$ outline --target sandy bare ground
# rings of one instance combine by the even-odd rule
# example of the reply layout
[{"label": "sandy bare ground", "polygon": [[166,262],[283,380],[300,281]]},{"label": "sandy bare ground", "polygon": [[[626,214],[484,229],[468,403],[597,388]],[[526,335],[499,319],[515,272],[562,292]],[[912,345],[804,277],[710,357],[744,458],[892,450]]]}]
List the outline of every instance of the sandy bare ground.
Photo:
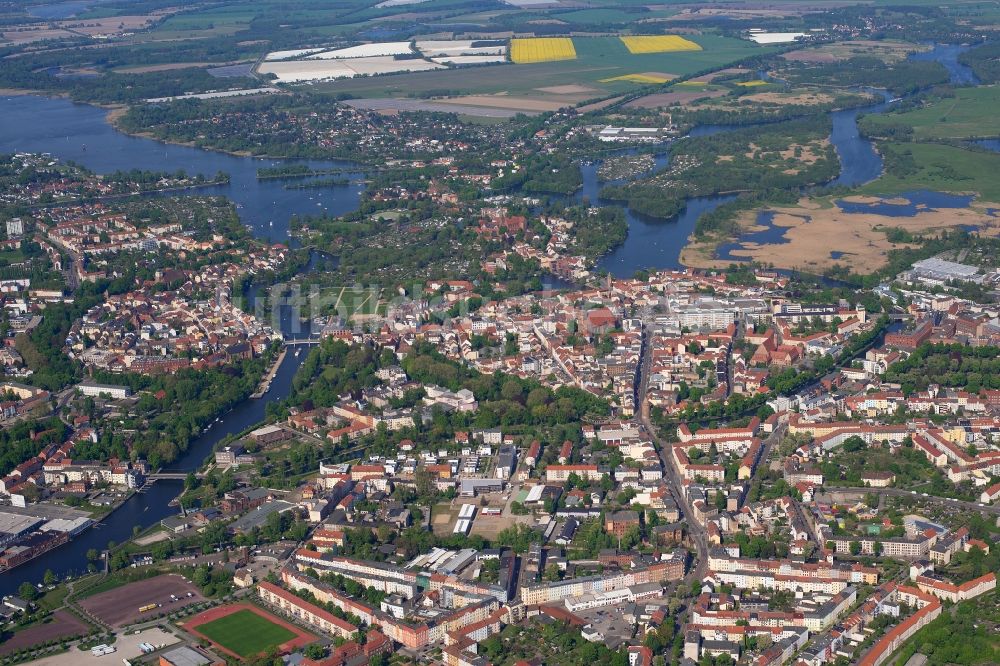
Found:
[{"label": "sandy bare ground", "polygon": [[[130,583],[80,600],[79,605],[105,623],[112,626],[122,626],[140,619],[144,616],[138,609],[148,604],[156,603],[161,605],[148,615],[156,615],[206,600],[198,588],[177,574],[166,574]],[[180,596],[177,601],[170,601],[170,594]],[[190,592],[192,597],[185,596]]]},{"label": "sandy bare ground", "polygon": [[128,112],[128,106],[121,105],[123,106],[117,106],[109,110],[106,116],[107,122],[112,125],[115,125],[116,121]]},{"label": "sandy bare ground", "polygon": [[578,84],[567,84],[565,85],[561,85],[539,88],[536,89],[539,91],[557,95],[578,94],[587,94],[601,92],[593,88]]},{"label": "sandy bare ground", "polygon": [[76,616],[65,610],[59,610],[54,613],[49,621],[18,632],[0,645],[0,655],[4,655],[48,641],[52,641],[67,637],[86,634],[90,631],[90,627]]},{"label": "sandy bare ground", "polygon": [[829,63],[836,62],[840,59],[833,54],[812,49],[803,49],[782,54],[781,57],[789,61],[813,63]]},{"label": "sandy bare ground", "polygon": [[613,105],[617,103],[623,99],[623,96],[619,96],[578,107],[578,112],[582,114],[594,111],[598,111]]},{"label": "sandy bare ground", "polygon": [[[830,144],[829,139],[824,139],[803,144],[793,144],[781,151],[777,151],[783,160],[796,159],[794,160],[808,164],[814,164],[825,151]],[[764,151],[752,142],[748,145],[749,149],[745,154],[746,157],[752,159],[765,155],[771,154],[775,151]],[[797,149],[800,154],[796,156]]]},{"label": "sandy bare ground", "polygon": [[656,93],[644,96],[628,102],[625,106],[628,108],[654,108],[668,106],[675,104],[686,104],[697,100],[718,97],[728,94],[725,90],[712,90],[710,91],[683,91],[663,93]]},{"label": "sandy bare ground", "polygon": [[501,531],[519,523],[531,526],[534,522],[533,516],[520,516],[508,515],[506,516],[478,516],[474,522],[472,527],[470,533],[475,535],[479,535],[491,541],[496,539]]},{"label": "sandy bare ground", "polygon": [[[887,264],[889,250],[903,246],[888,242],[883,229],[894,227],[917,233],[926,233],[954,227],[976,227],[982,235],[1000,236],[1000,223],[986,212],[986,208],[996,208],[997,204],[978,202],[965,209],[924,210],[911,217],[896,217],[867,213],[847,213],[835,206],[818,208],[814,205],[775,209],[774,225],[785,229],[782,243],[764,244],[745,242],[730,253],[735,257],[745,258],[783,268],[821,271],[838,264],[848,264],[858,273],[870,273]],[[682,253],[681,262],[687,266],[710,268],[726,267],[731,261],[716,258],[714,251],[715,243],[691,243]],[[759,230],[752,224],[753,213],[741,219],[747,231]],[[885,201],[866,197],[862,200]],[[831,253],[840,253],[837,259]]]},{"label": "sandy bare ground", "polygon": [[765,18],[780,18],[799,15],[801,11],[790,10],[762,9],[736,9],[707,7],[692,10],[686,9],[673,16],[667,18],[671,21],[686,21],[702,19],[709,17],[726,17],[738,19]]},{"label": "sandy bare ground", "polygon": [[498,118],[510,118],[517,114],[518,110],[454,104],[450,104],[429,100],[420,100],[405,98],[368,98],[348,100],[344,103],[355,108],[371,110],[384,115],[397,115],[401,112],[424,111],[428,112],[455,113],[463,115]]},{"label": "sandy bare ground", "polygon": [[[868,40],[854,40],[824,45],[815,49],[805,49],[791,53],[811,54],[806,58],[814,58],[811,62],[835,62],[857,56],[869,56],[879,58],[886,62],[897,62],[905,58],[910,52],[927,50],[928,47],[915,45],[911,43],[891,40],[880,41]],[[831,58],[826,60],[821,60],[816,58]]]},{"label": "sandy bare ground", "polygon": [[549,101],[502,95],[472,95],[438,99],[434,101],[445,104],[453,104],[463,106],[477,106],[524,111],[536,111],[541,112],[557,110],[572,102],[558,101]]},{"label": "sandy bare ground", "polygon": [[736,75],[749,73],[750,69],[735,67],[723,69],[690,79],[691,82],[708,83],[721,76]]},{"label": "sandy bare ground", "polygon": [[76,37],[72,32],[66,30],[54,29],[50,29],[46,26],[38,25],[36,26],[23,26],[16,30],[3,31],[2,36],[3,41],[15,45],[21,45],[38,41],[62,39],[66,39]]},{"label": "sandy bare ground", "polygon": [[790,94],[771,92],[763,92],[741,97],[741,100],[772,104],[795,105],[814,105],[825,104],[833,101],[833,96],[824,93],[814,92],[806,92],[795,94]]},{"label": "sandy bare ground", "polygon": [[850,195],[852,196],[843,197],[842,201],[848,203],[868,205],[875,204],[902,205],[906,205],[910,203],[909,199],[902,197],[897,197],[885,198],[868,195]]}]

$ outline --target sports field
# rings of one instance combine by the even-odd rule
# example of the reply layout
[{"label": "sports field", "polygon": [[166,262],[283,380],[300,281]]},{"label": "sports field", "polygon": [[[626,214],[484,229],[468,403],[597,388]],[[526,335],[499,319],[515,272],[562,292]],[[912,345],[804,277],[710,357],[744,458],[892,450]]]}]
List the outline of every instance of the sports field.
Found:
[{"label": "sports field", "polygon": [[295,633],[260,616],[247,609],[244,609],[197,627],[199,631],[211,640],[242,657],[253,656],[295,638]]},{"label": "sports field", "polygon": [[571,60],[576,58],[576,51],[572,39],[564,37],[550,38],[512,39],[510,49],[511,59],[514,63],[523,64],[564,60]]},{"label": "sports field", "polygon": [[700,45],[677,35],[658,35],[654,36],[625,36],[619,37],[631,54],[664,53],[682,51],[695,51],[703,49]]},{"label": "sports field", "polygon": [[235,657],[244,658],[251,657],[274,648],[284,651],[296,648],[315,640],[315,637],[267,613],[263,610],[249,604],[237,604],[210,609],[196,616],[186,623],[185,629],[216,644],[221,649]]}]

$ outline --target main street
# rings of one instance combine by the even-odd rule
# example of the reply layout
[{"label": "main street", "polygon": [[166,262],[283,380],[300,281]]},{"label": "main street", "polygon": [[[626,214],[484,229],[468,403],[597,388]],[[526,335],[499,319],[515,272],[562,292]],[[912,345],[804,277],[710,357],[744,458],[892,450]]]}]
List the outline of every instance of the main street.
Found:
[{"label": "main street", "polygon": [[704,526],[693,518],[693,514],[685,493],[679,471],[673,463],[672,457],[666,454],[667,446],[659,437],[651,421],[649,404],[647,399],[648,381],[651,368],[651,352],[648,331],[644,331],[640,365],[640,380],[637,392],[637,402],[639,406],[639,421],[653,441],[661,461],[668,482],[680,509],[687,521],[689,538],[696,551],[697,563],[688,574],[685,580],[701,580],[707,571],[708,551],[707,535]]}]

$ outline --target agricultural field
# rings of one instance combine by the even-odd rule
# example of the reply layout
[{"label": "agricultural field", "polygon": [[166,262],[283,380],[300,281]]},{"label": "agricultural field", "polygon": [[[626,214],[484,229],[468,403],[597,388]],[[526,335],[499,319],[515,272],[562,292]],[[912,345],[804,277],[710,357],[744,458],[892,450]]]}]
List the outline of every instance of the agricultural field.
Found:
[{"label": "agricultural field", "polygon": [[700,45],[696,43],[677,35],[658,35],[654,36],[621,36],[621,40],[631,54],[639,54],[662,53],[682,51],[695,51],[703,49]]},{"label": "agricultural field", "polygon": [[783,54],[783,58],[790,61],[825,63],[835,62],[849,59],[855,57],[875,57],[887,63],[894,63],[905,59],[910,53],[926,50],[928,47],[895,40],[882,40],[878,41],[860,40],[854,40],[825,44],[818,47],[808,47]]},{"label": "agricultural field", "polygon": [[668,106],[676,104],[688,104],[701,100],[724,96],[728,93],[725,89],[709,90],[708,89],[699,91],[681,88],[670,92],[655,93],[637,98],[627,103],[625,108],[655,108]]},{"label": "agricultural field", "polygon": [[408,41],[380,42],[335,49],[318,47],[274,51],[266,54],[257,72],[266,75],[273,75],[280,83],[296,83],[396,73],[442,69],[449,65],[480,65],[506,62],[507,40],[428,40],[415,42],[415,46]]},{"label": "agricultural field", "polygon": [[661,84],[666,83],[675,78],[669,75],[654,73],[638,73],[622,75],[601,80],[603,82],[626,81],[642,84]]},{"label": "agricultural field", "polygon": [[904,125],[912,128],[914,140],[975,138],[1000,136],[1000,116],[996,115],[1000,103],[1000,85],[957,88],[952,95],[933,98],[919,108],[886,115],[874,115],[866,118],[866,124],[875,129]]},{"label": "agricultural field", "polygon": [[417,58],[397,59],[392,56],[373,56],[345,59],[291,60],[263,63],[258,70],[261,74],[274,75],[279,83],[293,83],[320,80],[326,80],[409,72],[443,69],[445,65]]},{"label": "agricultural field", "polygon": [[511,60],[517,64],[537,63],[564,60],[571,60],[576,58],[576,51],[572,39],[563,37],[551,38],[511,39]]},{"label": "agricultural field", "polygon": [[250,604],[240,604],[211,609],[196,616],[184,625],[187,630],[212,642],[229,654],[241,658],[248,658],[275,648],[299,646],[307,644],[313,640],[313,636],[281,620]]},{"label": "agricultural field", "polygon": [[412,52],[409,41],[403,42],[388,42],[367,44],[315,53],[306,56],[306,59],[348,59],[383,56],[392,56],[408,54]]},{"label": "agricultural field", "polygon": [[[482,68],[458,68],[398,75],[347,79],[315,84],[313,90],[334,94],[350,94],[357,98],[406,98],[445,99],[463,105],[465,97],[476,96],[480,105],[483,97],[491,95],[503,99],[504,108],[513,108],[523,100],[528,100],[519,111],[538,112],[537,103],[542,102],[552,108],[576,105],[596,98],[628,92],[644,86],[659,85],[660,81],[721,67],[751,55],[768,53],[773,50],[747,41],[710,35],[690,37],[702,49],[667,53],[631,54],[618,37],[573,38],[576,59],[535,63],[528,65],[510,64],[491,66],[486,74]],[[574,86],[573,92],[565,92],[565,86]]]}]

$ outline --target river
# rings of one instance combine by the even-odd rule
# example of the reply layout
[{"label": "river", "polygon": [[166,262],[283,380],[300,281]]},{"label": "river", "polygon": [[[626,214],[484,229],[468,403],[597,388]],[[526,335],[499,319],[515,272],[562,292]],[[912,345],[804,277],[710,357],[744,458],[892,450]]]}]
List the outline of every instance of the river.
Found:
[{"label": "river", "polygon": [[[0,97],[0,112],[5,120],[0,126],[0,151],[49,153],[62,159],[74,161],[100,174],[131,168],[173,171],[179,169],[210,176],[221,170],[232,176],[228,185],[199,189],[195,192],[223,195],[236,201],[241,219],[255,236],[277,242],[288,242],[288,220],[294,215],[326,213],[337,216],[357,208],[363,186],[358,184],[305,190],[285,190],[281,181],[257,181],[257,168],[285,163],[274,160],[238,157],[194,148],[163,144],[152,140],[128,136],[114,130],[106,121],[106,110],[58,99],[30,96]],[[122,542],[131,536],[134,525],[145,528],[178,511],[167,504],[181,492],[181,482],[161,480],[144,488],[104,521],[67,544],[0,576],[0,596],[14,593],[22,580],[40,581],[47,568],[60,575],[85,571],[87,549],[103,550],[109,541]],[[217,443],[228,435],[238,433],[263,420],[267,402],[287,397],[293,376],[306,355],[288,352],[267,394],[261,399],[245,401],[192,441],[187,452],[168,467],[173,471],[189,471],[198,469]],[[300,328],[299,319],[288,307],[280,307],[280,326],[285,335],[299,337],[308,333],[308,324]],[[354,167],[351,163],[298,160],[316,167]],[[248,290],[248,301],[252,303],[257,288]],[[360,170],[347,175],[353,179],[364,177]]]},{"label": "river", "polygon": [[[170,515],[177,513],[178,509],[167,504],[181,493],[182,481],[162,480],[149,485],[130,499],[103,522],[87,531],[66,545],[43,555],[0,576],[0,596],[15,593],[22,580],[40,582],[45,571],[50,569],[59,575],[83,572],[86,567],[86,551],[92,548],[99,551],[105,548],[109,541],[121,542],[131,537],[134,526],[147,527]],[[192,471],[197,469],[212,452],[216,444],[230,434],[238,433],[263,420],[266,404],[270,401],[280,399],[288,394],[294,374],[306,356],[288,352],[267,394],[261,399],[249,399],[225,415],[207,431],[192,441],[186,453],[168,467],[173,471]]]},{"label": "river", "polygon": [[[289,219],[294,215],[320,214],[339,215],[357,208],[363,188],[361,184],[305,190],[285,190],[281,181],[257,181],[256,169],[288,162],[236,156],[190,147],[165,144],[150,139],[125,135],[113,129],[106,121],[106,110],[61,99],[27,95],[0,97],[0,151],[49,153],[61,159],[74,161],[98,173],[134,169],[175,171],[179,169],[211,176],[222,170],[231,176],[230,184],[197,190],[231,197],[237,204],[241,219],[257,237],[287,243]],[[61,575],[85,571],[87,549],[103,549],[109,541],[121,542],[131,536],[133,526],[147,527],[177,511],[167,503],[181,492],[180,482],[160,481],[139,492],[105,521],[64,546],[0,576],[0,595],[13,593],[22,580],[39,581],[47,568]],[[648,218],[626,211],[630,231],[626,243],[600,260],[598,267],[617,276],[630,276],[638,269],[679,267],[678,257],[700,215],[733,198],[729,196],[692,198],[684,211],[671,221]],[[188,471],[197,469],[219,441],[262,420],[267,402],[285,397],[304,354],[288,353],[268,393],[259,400],[248,400],[221,418],[210,430],[193,440],[186,454],[170,466],[173,470]],[[870,143],[857,135],[856,119],[859,112],[880,112],[886,105],[881,103],[868,108],[834,113],[832,139],[842,162],[842,172],[837,182],[850,186],[873,180],[881,171],[881,162]],[[583,164],[583,187],[571,198],[577,202],[599,202],[598,163]],[[946,60],[955,82],[966,78],[956,58],[959,51],[938,48],[931,52]],[[286,308],[281,309],[281,328],[286,333],[299,336],[298,319]],[[354,167],[351,163],[297,160],[316,167]],[[657,155],[654,170],[667,167],[669,156]],[[718,132],[729,128],[699,128],[694,134]],[[353,181],[364,176],[361,170],[347,174]]]},{"label": "river", "polygon": [[[23,580],[40,581],[48,568],[60,575],[81,573],[86,567],[86,552],[90,549],[103,550],[111,540],[120,543],[131,537],[134,525],[146,528],[164,518],[178,512],[177,508],[169,506],[169,502],[178,496],[182,488],[182,481],[160,480],[147,486],[137,493],[103,522],[87,531],[66,545],[39,557],[5,574],[0,575],[0,596],[14,593]],[[305,358],[308,348],[298,355],[290,347],[266,395],[259,399],[248,399],[223,416],[207,430],[192,441],[187,451],[167,467],[167,471],[196,471],[212,453],[216,444],[229,435],[243,432],[264,419],[266,406],[269,402],[282,399],[289,394],[292,380],[299,366]],[[296,312],[285,304],[278,309],[281,329],[287,335],[300,337],[309,336],[309,322],[300,322]],[[258,288],[252,285],[247,293],[248,302],[252,302]]]},{"label": "river", "polygon": [[[736,194],[691,197],[682,213],[668,220],[642,216],[626,209],[629,232],[624,244],[611,252],[598,262],[597,268],[608,272],[617,277],[630,277],[638,270],[653,268],[680,268],[680,254],[691,234],[699,217],[736,198]],[[873,105],[831,113],[832,127],[830,139],[842,164],[840,173],[831,185],[856,186],[874,180],[882,172],[882,160],[870,142],[859,135],[856,118],[862,113],[880,113],[888,107],[888,100]],[[583,185],[577,196],[598,202],[600,186],[595,173],[600,163],[582,165]],[[744,129],[748,126],[726,125],[707,125],[694,128],[687,136],[700,137]],[[668,156],[660,156],[657,162],[657,171],[669,162]]]}]

